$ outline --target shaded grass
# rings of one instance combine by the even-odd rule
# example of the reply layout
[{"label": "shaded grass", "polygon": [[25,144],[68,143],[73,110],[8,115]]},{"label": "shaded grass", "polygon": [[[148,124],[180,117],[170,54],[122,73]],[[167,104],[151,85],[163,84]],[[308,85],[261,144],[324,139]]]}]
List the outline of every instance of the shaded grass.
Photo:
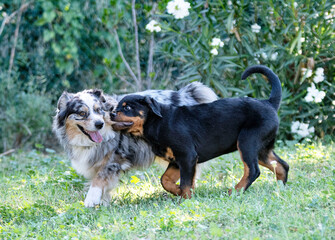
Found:
[{"label": "shaded grass", "polygon": [[228,155],[209,162],[204,168],[198,182],[194,197],[190,200],[182,200],[164,192],[158,180],[164,170],[154,165],[145,171],[133,171],[123,176],[119,187],[114,191],[112,202],[108,207],[101,206],[89,210],[82,205],[86,191],[85,180],[75,173],[64,156],[55,154],[45,155],[35,151],[15,155],[0,159],[0,239],[161,239],[296,239],[331,239],[335,234],[335,155],[334,144],[324,146],[320,144],[299,145],[289,148],[285,147],[277,150],[278,154],[290,164],[289,182],[285,187],[275,181],[273,173],[261,167],[261,175],[245,194],[226,195],[226,190],[236,184],[243,174],[243,166],[237,154]]}]

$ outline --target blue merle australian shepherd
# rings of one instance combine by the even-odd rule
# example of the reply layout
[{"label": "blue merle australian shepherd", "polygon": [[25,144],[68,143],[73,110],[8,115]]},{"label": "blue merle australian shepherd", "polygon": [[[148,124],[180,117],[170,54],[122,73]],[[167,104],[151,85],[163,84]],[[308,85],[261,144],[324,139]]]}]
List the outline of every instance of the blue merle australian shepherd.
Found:
[{"label": "blue merle australian shepherd", "polygon": [[[117,184],[121,173],[133,168],[145,168],[153,163],[155,156],[150,146],[142,139],[122,133],[113,131],[112,127],[113,123],[110,119],[110,114],[117,105],[118,101],[124,96],[112,96],[104,94],[101,90],[86,90],[76,93],[70,93],[64,92],[59,99],[56,112],[53,123],[53,130],[62,145],[65,149],[70,159],[74,169],[90,181],[90,187],[86,196],[84,203],[86,207],[91,207],[103,203],[108,203],[110,199],[110,192]],[[149,90],[135,94],[140,95],[149,96],[161,103],[179,106],[186,105],[193,105],[201,103],[208,103],[217,100],[216,94],[209,88],[198,82],[193,82],[182,88],[178,91],[164,90]]]}]

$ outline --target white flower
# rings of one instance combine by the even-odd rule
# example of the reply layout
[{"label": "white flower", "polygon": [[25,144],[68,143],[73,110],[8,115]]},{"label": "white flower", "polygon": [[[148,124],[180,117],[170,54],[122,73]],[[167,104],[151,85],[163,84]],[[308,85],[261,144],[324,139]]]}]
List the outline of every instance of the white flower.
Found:
[{"label": "white flower", "polygon": [[2,7],[4,6],[0,5],[0,11],[4,8]]},{"label": "white flower", "polygon": [[270,163],[275,169],[277,165],[277,162],[275,161],[271,161]]},{"label": "white flower", "polygon": [[294,8],[297,8],[298,7],[298,3],[296,2],[294,2]]},{"label": "white flower", "polygon": [[300,124],[300,122],[299,121],[295,121],[293,122],[292,123],[291,128],[291,132],[296,133],[299,128]]},{"label": "white flower", "polygon": [[305,101],[310,102],[314,101],[316,103],[320,103],[326,95],[327,94],[323,91],[319,91],[318,88],[317,90],[314,83],[312,83],[311,87],[308,87],[307,90],[307,95],[305,97]]},{"label": "white flower", "polygon": [[319,66],[316,70],[316,75],[323,75],[324,73],[324,69],[320,67]]},{"label": "white flower", "polygon": [[150,31],[151,32],[155,32],[153,31],[158,32],[162,31],[161,30],[161,27],[159,25],[157,21],[153,20],[152,20],[146,25],[146,29]]},{"label": "white flower", "polygon": [[301,72],[302,76],[306,76],[304,77],[308,78],[312,76],[312,70],[310,69],[305,68],[301,68]]},{"label": "white flower", "polygon": [[315,131],[314,127],[307,128],[309,127],[309,124],[300,122],[298,121],[294,121],[296,122],[292,122],[291,128],[291,132],[300,135],[302,137],[306,137],[311,135]]},{"label": "white flower", "polygon": [[316,84],[317,83],[324,81],[324,76],[322,75],[317,75],[315,76],[314,76],[313,80]]},{"label": "white flower", "polygon": [[324,81],[324,69],[320,67],[316,69],[315,75],[313,79],[314,82],[317,83]]},{"label": "white flower", "polygon": [[297,134],[298,134],[302,137],[306,137],[310,135],[310,133],[314,132],[314,128],[310,128],[310,130],[308,127],[309,125],[305,123],[301,123],[297,132]]},{"label": "white flower", "polygon": [[277,59],[278,55],[278,53],[276,52],[274,53],[272,53],[271,56],[271,60],[274,61]]},{"label": "white flower", "polygon": [[214,48],[209,52],[213,55],[218,55],[218,50],[215,48]]},{"label": "white flower", "polygon": [[304,97],[306,98],[304,98],[306,102],[313,102],[314,100],[313,96],[309,93]]},{"label": "white flower", "polygon": [[223,41],[222,42],[220,38],[213,38],[211,43],[210,44],[211,46],[216,47],[223,47],[224,46],[224,42]]},{"label": "white flower", "polygon": [[259,33],[260,32],[261,26],[260,26],[256,23],[251,26],[252,32],[257,33]]},{"label": "white flower", "polygon": [[318,91],[318,93],[314,96],[314,100],[317,104],[318,103],[322,102],[323,99],[326,95],[324,91]]},{"label": "white flower", "polygon": [[325,12],[324,15],[324,19],[327,20],[331,18],[332,17],[331,14],[330,14],[327,12]]},{"label": "white flower", "polygon": [[261,55],[263,59],[267,60],[268,57],[266,53],[264,52],[262,52]]},{"label": "white flower", "polygon": [[189,10],[188,10],[190,7],[190,3],[183,0],[173,0],[169,2],[168,3],[167,8],[167,12],[170,14],[175,15],[173,16],[177,19],[181,19],[189,15]]}]

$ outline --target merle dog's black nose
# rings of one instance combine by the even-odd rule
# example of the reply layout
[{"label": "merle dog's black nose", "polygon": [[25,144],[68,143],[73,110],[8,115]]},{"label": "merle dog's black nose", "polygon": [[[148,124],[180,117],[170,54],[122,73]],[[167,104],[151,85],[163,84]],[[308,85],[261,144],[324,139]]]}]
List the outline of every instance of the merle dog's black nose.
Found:
[{"label": "merle dog's black nose", "polygon": [[101,129],[103,127],[104,123],[105,122],[100,121],[96,121],[98,122],[95,122],[95,126],[97,129]]}]

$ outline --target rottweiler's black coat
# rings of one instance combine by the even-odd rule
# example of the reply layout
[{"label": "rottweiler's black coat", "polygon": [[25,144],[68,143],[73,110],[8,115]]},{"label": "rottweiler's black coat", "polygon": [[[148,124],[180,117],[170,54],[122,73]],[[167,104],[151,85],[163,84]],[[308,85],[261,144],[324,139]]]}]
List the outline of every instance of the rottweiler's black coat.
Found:
[{"label": "rottweiler's black coat", "polygon": [[[244,174],[240,182],[235,186],[236,190],[247,189],[255,180],[260,175],[259,164],[268,168],[276,173],[277,179],[286,183],[289,169],[288,164],[276,155],[273,150],[279,123],[277,113],[281,99],[281,87],[279,79],[268,67],[257,65],[249,68],[242,74],[242,79],[246,79],[251,73],[261,73],[268,78],[272,87],[270,98],[266,100],[261,100],[250,98],[228,98],[219,100],[212,103],[178,107],[160,104],[151,98],[134,95],[127,96],[120,101],[112,118],[117,122],[114,126],[114,130],[123,130],[146,139],[152,146],[155,154],[169,161],[169,165],[161,180],[163,187],[173,194],[187,198],[191,197],[191,190],[194,186],[194,179],[196,168],[196,163],[201,163],[219,156],[238,150],[244,165]],[[180,177],[180,188],[176,183]]]}]

